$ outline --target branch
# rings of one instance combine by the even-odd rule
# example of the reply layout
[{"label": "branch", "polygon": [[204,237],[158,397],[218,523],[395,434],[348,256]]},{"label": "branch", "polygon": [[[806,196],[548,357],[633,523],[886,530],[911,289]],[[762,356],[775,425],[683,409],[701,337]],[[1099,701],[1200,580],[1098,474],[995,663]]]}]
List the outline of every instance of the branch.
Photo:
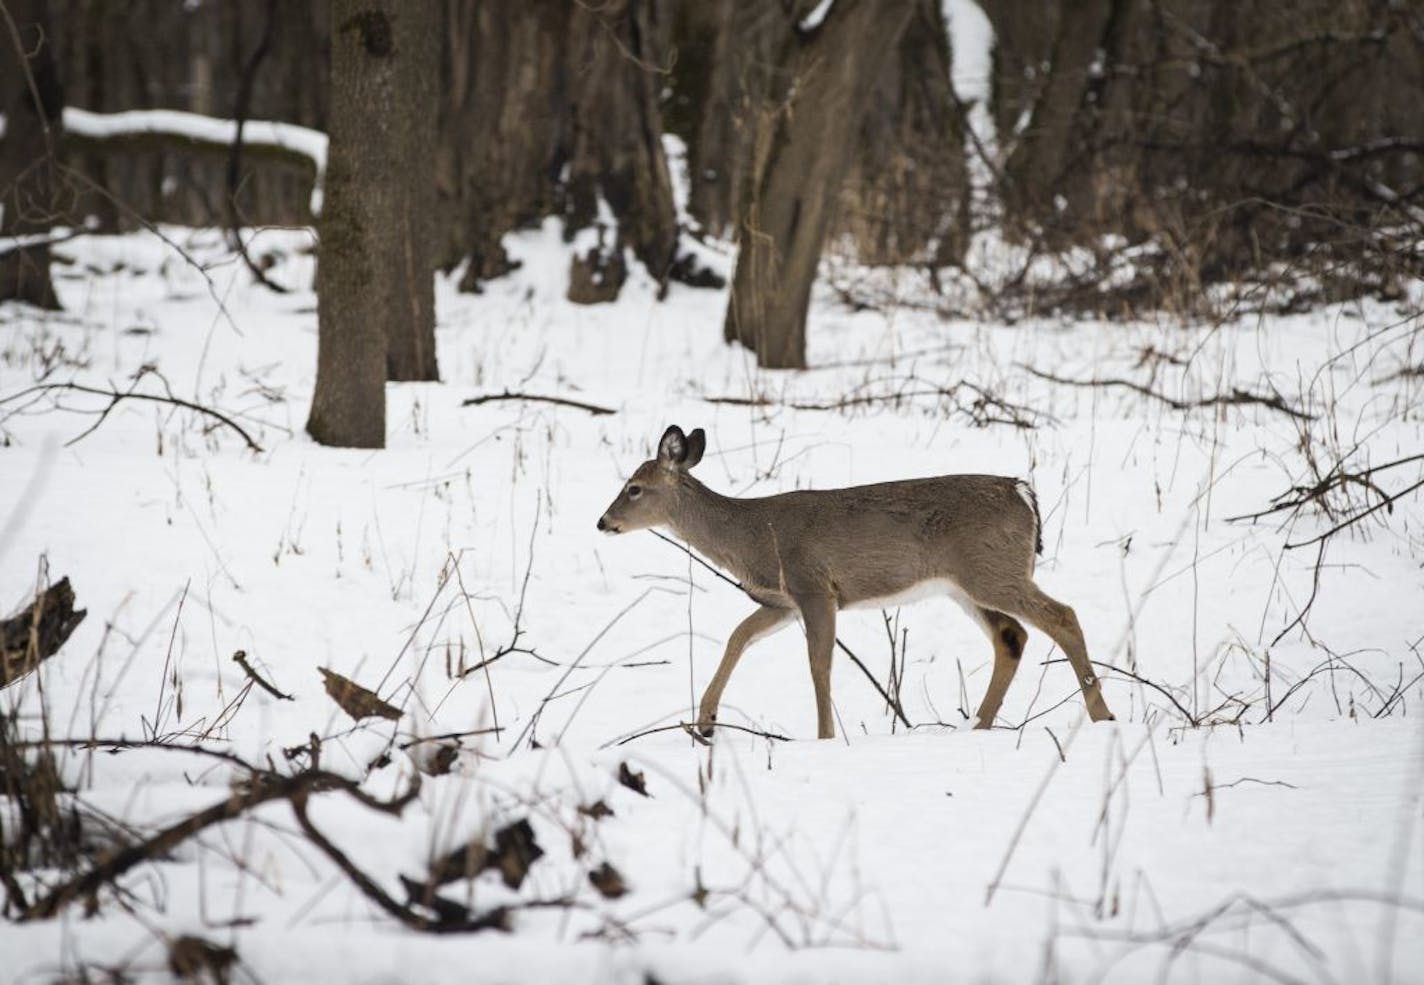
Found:
[{"label": "branch", "polygon": [[471,406],[500,401],[541,402],[584,410],[596,416],[616,414],[614,409],[562,397],[517,393],[506,390],[502,393],[485,395],[466,399],[462,402],[462,406]]},{"label": "branch", "polygon": [[[686,732],[695,740],[707,744],[707,738],[699,734],[694,726],[683,721],[673,725],[661,726],[648,729],[626,736],[616,741],[614,745],[621,746],[639,738],[658,733],[679,730]],[[790,737],[780,734],[718,721],[714,726],[716,730],[727,729],[735,730],[775,741],[791,741]]]},{"label": "branch", "polygon": [[1279,411],[1299,420],[1315,420],[1315,415],[1289,406],[1279,394],[1267,396],[1236,388],[1226,394],[1219,394],[1190,401],[1173,398],[1134,381],[1117,378],[1106,378],[1083,380],[1061,377],[1025,364],[1018,364],[1019,368],[1040,379],[1059,384],[1084,388],[1101,387],[1112,387],[1123,388],[1160,401],[1177,410],[1187,410],[1220,405],[1238,405],[1255,404]]},{"label": "branch", "polygon": [[306,797],[303,793],[289,798],[296,820],[309,841],[324,853],[371,902],[409,928],[419,931],[441,933],[467,932],[486,929],[507,930],[508,908],[502,906],[471,918],[462,906],[453,911],[436,910],[439,916],[431,919],[398,902],[382,889],[373,878],[359,868],[312,824],[306,812]]},{"label": "branch", "polygon": [[58,390],[71,391],[110,398],[110,404],[100,414],[99,421],[76,437],[66,442],[66,446],[72,445],[96,429],[108,414],[121,400],[131,399],[170,404],[206,415],[234,430],[252,451],[260,454],[263,450],[249,433],[225,414],[199,404],[171,395],[142,394],[130,391],[106,390],[69,382],[37,385],[0,399],[0,406],[30,395]]},{"label": "branch", "polygon": [[[750,397],[732,396],[703,396],[704,403],[750,407],[777,406],[806,411],[842,411],[857,407],[885,404],[896,405],[917,397],[931,397],[957,401],[954,407],[980,426],[996,423],[1009,424],[1020,429],[1030,429],[1037,426],[1035,419],[1044,416],[1028,408],[1011,403],[980,386],[963,380],[948,386],[927,385],[920,389],[906,389],[885,393],[847,396],[831,402],[777,402],[763,396]],[[969,390],[974,397],[966,404],[961,400],[961,390]],[[910,376],[905,383],[921,383],[925,382]],[[1001,411],[1005,416],[997,416],[993,411]]]},{"label": "branch", "polygon": [[260,675],[247,661],[247,653],[243,650],[238,650],[233,654],[233,659],[243,670],[247,676],[251,680],[268,693],[280,700],[295,701],[293,696],[282,692]]},{"label": "branch", "polygon": [[1424,487],[1424,478],[1392,495],[1388,496],[1373,506],[1354,514],[1323,533],[1304,541],[1285,543],[1285,549],[1295,549],[1320,542],[1353,525],[1373,514],[1382,508],[1389,508],[1392,513],[1392,504],[1396,501],[1414,491]]},{"label": "branch", "polygon": [[266,772],[255,775],[246,785],[212,806],[166,827],[142,842],[130,845],[56,888],[24,910],[19,917],[20,922],[50,918],[75,899],[93,895],[102,887],[144,861],[164,856],[185,841],[209,827],[238,817],[255,807],[274,800],[301,798],[314,791],[343,789],[367,806],[398,815],[419,788],[418,777],[409,793],[393,802],[379,801],[360,791],[352,780],[324,771],[312,770],[292,776],[280,776]]},{"label": "branch", "polygon": [[270,49],[275,25],[276,0],[268,0],[261,37],[241,73],[238,89],[234,102],[235,131],[229,152],[226,172],[227,188],[227,212],[232,245],[258,283],[279,294],[289,293],[287,288],[273,282],[252,258],[242,240],[240,228],[243,223],[237,201],[240,183],[244,128],[258,69]]},{"label": "branch", "polygon": [[[1101,661],[1091,660],[1093,664],[1107,669],[1156,690],[1168,699],[1173,705],[1193,727],[1199,726],[1202,722],[1187,710],[1173,694],[1164,687],[1131,671]],[[1064,657],[1043,661],[1041,665],[1047,665],[1068,662]]]},{"label": "branch", "polygon": [[[1227,518],[1228,522],[1260,519],[1275,513],[1300,507],[1309,502],[1320,500],[1333,489],[1352,483],[1361,484],[1384,499],[1388,496],[1369,478],[1376,473],[1402,465],[1424,460],[1424,453],[1407,456],[1356,472],[1344,472],[1343,461],[1338,463],[1322,478],[1312,486],[1295,486],[1273,498],[1271,507],[1254,513],[1239,515]],[[1293,493],[1297,495],[1293,498],[1288,498]]]}]

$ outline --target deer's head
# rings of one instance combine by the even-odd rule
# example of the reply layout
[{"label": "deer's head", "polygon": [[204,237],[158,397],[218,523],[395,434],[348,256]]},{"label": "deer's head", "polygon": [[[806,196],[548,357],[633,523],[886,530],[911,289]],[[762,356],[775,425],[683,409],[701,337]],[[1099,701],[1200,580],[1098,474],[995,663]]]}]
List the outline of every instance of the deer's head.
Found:
[{"label": "deer's head", "polygon": [[678,426],[670,426],[660,440],[656,457],[640,465],[626,482],[616,498],[597,522],[598,529],[610,535],[669,524],[682,475],[701,461],[705,448],[705,434],[700,427],[687,436]]}]

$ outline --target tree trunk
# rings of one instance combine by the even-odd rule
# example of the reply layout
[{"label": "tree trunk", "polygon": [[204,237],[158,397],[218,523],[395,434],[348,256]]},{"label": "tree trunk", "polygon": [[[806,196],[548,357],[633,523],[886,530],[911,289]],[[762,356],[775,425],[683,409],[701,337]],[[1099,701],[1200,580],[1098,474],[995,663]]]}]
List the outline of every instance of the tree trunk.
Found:
[{"label": "tree trunk", "polygon": [[759,366],[778,368],[805,367],[805,328],[811,288],[842,180],[855,155],[855,143],[879,68],[888,52],[898,43],[913,11],[915,0],[835,0],[823,24],[793,41],[794,84],[786,105],[765,107],[760,124],[770,132],[770,145],[739,220],[740,250],[723,333],[728,341],[737,341],[756,352]]},{"label": "tree trunk", "polygon": [[757,112],[765,100],[778,101],[784,96],[792,66],[777,63],[792,41],[798,17],[810,4],[769,3],[764,0],[702,0],[678,5],[673,31],[676,55],[669,80],[671,92],[663,113],[667,130],[680,136],[686,144],[689,187],[688,211],[709,235],[720,237],[730,234],[735,225],[742,193],[748,186],[747,169],[753,165]]},{"label": "tree trunk", "polygon": [[[53,225],[66,219],[65,185],[58,170],[62,131],[61,116],[64,98],[57,71],[45,0],[9,0],[8,11],[19,36],[13,39],[8,29],[0,28],[0,109],[6,122],[0,144],[0,237],[44,237]],[[42,243],[0,251],[0,300],[18,300],[51,310],[60,308],[49,273],[50,253],[47,243]],[[19,44],[24,56],[14,48]]]},{"label": "tree trunk", "polygon": [[1058,185],[1076,145],[1087,142],[1080,130],[1080,111],[1084,108],[1086,95],[1102,75],[1102,66],[1092,67],[1104,45],[1114,9],[1114,0],[1089,0],[1072,8],[1072,15],[1059,16],[1048,75],[1032,107],[1028,126],[1006,163],[1006,185],[1003,192],[1007,214],[1021,221],[1044,223],[1053,218]]},{"label": "tree trunk", "polygon": [[408,124],[399,118],[405,103],[398,97],[399,60],[408,54],[397,46],[395,20],[401,16],[397,0],[331,0],[332,43],[329,143],[317,279],[319,338],[317,378],[307,430],[319,443],[350,447],[384,448],[388,326],[401,308],[402,197],[397,188],[413,176],[401,170],[408,160],[400,143]]},{"label": "tree trunk", "polygon": [[591,297],[582,288],[596,280],[600,298],[618,293],[605,274],[621,265],[621,250],[629,249],[660,283],[674,273],[678,229],[664,150],[659,100],[667,74],[670,0],[609,0],[595,4],[548,0],[511,3],[447,0],[447,42],[437,169],[445,228],[439,263],[445,267],[469,259],[460,288],[477,291],[481,281],[501,275],[513,266],[499,241],[505,233],[534,224],[547,215],[562,215],[567,237],[584,228],[603,227],[603,244],[592,258],[576,257],[573,297]]},{"label": "tree trunk", "polygon": [[434,271],[435,170],[431,150],[436,143],[438,61],[440,49],[440,6],[431,0],[393,5],[396,85],[396,117],[392,134],[399,163],[395,185],[397,224],[393,229],[396,254],[389,259],[396,284],[387,325],[387,379],[394,381],[431,381],[439,379],[435,348]]},{"label": "tree trunk", "polygon": [[897,44],[891,47],[874,79],[870,102],[859,129],[855,157],[840,194],[840,214],[831,231],[833,241],[846,234],[853,240],[857,259],[869,265],[892,265],[930,262],[939,267],[960,261],[969,239],[969,179],[964,147],[966,122],[951,86],[951,54],[940,0],[915,0],[915,12]]},{"label": "tree trunk", "polygon": [[[103,113],[135,109],[177,109],[227,118],[267,16],[265,4],[236,2],[176,3],[171,0],[49,0],[60,72],[69,105]],[[96,219],[104,231],[141,228],[144,220],[198,226],[226,223],[226,158],[219,153],[190,154],[185,147],[116,141],[78,143],[66,141],[66,162],[109,193],[113,198],[78,188],[76,213]],[[327,124],[328,31],[326,3],[278,2],[275,7],[270,50],[252,81],[248,119],[289,121],[324,131]],[[237,202],[244,226],[309,225],[310,169],[288,167],[244,150]]]}]

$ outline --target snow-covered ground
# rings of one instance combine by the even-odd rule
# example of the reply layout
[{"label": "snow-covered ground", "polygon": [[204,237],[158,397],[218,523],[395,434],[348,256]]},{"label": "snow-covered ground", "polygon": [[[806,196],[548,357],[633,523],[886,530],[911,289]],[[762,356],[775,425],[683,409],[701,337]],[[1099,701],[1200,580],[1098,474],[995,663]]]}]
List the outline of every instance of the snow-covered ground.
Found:
[{"label": "snow-covered ground", "polygon": [[[252,248],[279,256],[270,275],[298,288],[282,297],[254,287],[212,230],[75,239],[55,248],[63,314],[0,308],[0,608],[27,603],[42,575],[70,577],[88,617],[58,656],[0,697],[33,736],[45,709],[53,736],[199,744],[293,772],[311,735],[322,737],[321,763],[382,797],[405,789],[435,743],[421,743],[368,770],[390,743],[471,730],[452,772],[428,777],[398,819],[335,791],[312,796],[311,821],[393,897],[436,856],[525,817],[544,851],[517,892],[489,872],[446,891],[475,908],[544,901],[511,910],[512,932],[437,937],[405,929],[380,911],[306,838],[283,800],[205,833],[102,893],[96,916],[74,903],[52,921],[0,924],[0,981],[37,982],[87,966],[164,980],[169,939],[192,933],[232,947],[255,982],[1424,981],[1422,500],[1416,492],[1327,543],[1286,550],[1334,525],[1315,510],[1293,524],[1230,522],[1344,457],[1354,471],[1424,451],[1420,376],[1419,286],[1406,303],[1365,302],[1213,325],[941,321],[915,274],[878,275],[905,303],[852,313],[827,289],[816,294],[808,372],[767,372],[720,340],[725,293],[674,287],[665,302],[637,275],[616,304],[580,308],[563,300],[568,257],[553,225],[507,240],[524,267],[473,297],[438,284],[440,383],[390,385],[386,451],[322,449],[303,435],[317,352],[308,236],[265,232]],[[833,688],[841,739],[818,743],[804,644],[796,627],[754,645],[725,694],[721,720],[792,741],[725,729],[706,747],[672,726],[689,719],[731,629],[753,604],[676,548],[645,533],[605,539],[594,521],[670,423],[708,430],[701,479],[722,492],[752,494],[964,471],[1031,476],[1046,518],[1040,584],[1077,608],[1093,658],[1134,675],[1103,671],[1116,724],[1089,724],[1061,654],[1034,632],[994,732],[964,729],[989,677],[991,648],[950,603],[842,615],[837,632],[882,684],[891,676],[892,638],[908,734],[858,668],[838,654]],[[240,769],[168,747],[64,754],[81,803],[147,832],[224,799]],[[1032,371],[1067,379],[1126,378],[1183,401],[1243,389],[1307,409],[1310,421],[1253,403],[1182,411],[1130,390],[1051,383]],[[163,403],[122,401],[81,440],[107,398],[27,387],[68,381],[174,395],[231,415],[264,451],[211,418]],[[319,666],[357,680],[405,712],[355,726],[324,691]],[[611,416],[546,403],[461,401],[507,390],[607,405]],[[622,875],[627,894],[606,900],[587,879],[605,861]],[[1418,462],[1371,476],[1385,494],[1420,481]],[[232,654],[239,650],[290,702],[253,687]],[[617,781],[623,763],[646,777],[646,797]],[[1358,487],[1336,519],[1379,499]]]}]

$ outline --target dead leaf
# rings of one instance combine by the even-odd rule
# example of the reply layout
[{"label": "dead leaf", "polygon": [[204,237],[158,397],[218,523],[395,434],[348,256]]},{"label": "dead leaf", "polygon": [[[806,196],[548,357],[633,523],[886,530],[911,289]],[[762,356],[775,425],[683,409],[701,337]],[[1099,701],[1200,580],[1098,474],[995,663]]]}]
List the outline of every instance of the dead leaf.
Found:
[{"label": "dead leaf", "polygon": [[597,820],[614,815],[614,813],[603,800],[600,799],[590,804],[581,805],[577,808],[579,813]]},{"label": "dead leaf", "polygon": [[472,841],[466,845],[451,852],[431,864],[429,871],[429,885],[438,886],[463,878],[473,878],[489,867],[489,849],[480,841]]},{"label": "dead leaf", "polygon": [[416,746],[410,749],[411,759],[418,770],[430,776],[440,776],[450,773],[458,759],[461,749],[458,742],[443,741],[436,743],[426,743],[426,748]]},{"label": "dead leaf", "polygon": [[627,885],[620,873],[609,862],[605,861],[598,867],[590,871],[588,877],[590,882],[594,887],[604,898],[615,899],[625,895],[628,891]]},{"label": "dead leaf", "polygon": [[200,937],[184,934],[170,942],[168,960],[170,970],[174,976],[189,982],[213,983],[213,985],[227,985],[231,966],[237,961],[237,954],[234,948],[220,946]]},{"label": "dead leaf", "polygon": [[329,696],[351,717],[356,720],[372,717],[379,717],[394,721],[399,720],[403,712],[381,699],[374,693],[343,676],[323,667],[317,668],[323,676],[325,689]]},{"label": "dead leaf", "polygon": [[506,886],[517,890],[522,884],[532,863],[546,853],[537,845],[533,831],[527,819],[522,819],[495,831],[495,847],[487,866],[498,869]]},{"label": "dead leaf", "polygon": [[647,792],[644,773],[632,770],[624,760],[619,763],[618,781],[623,785],[646,797],[650,796]]}]

